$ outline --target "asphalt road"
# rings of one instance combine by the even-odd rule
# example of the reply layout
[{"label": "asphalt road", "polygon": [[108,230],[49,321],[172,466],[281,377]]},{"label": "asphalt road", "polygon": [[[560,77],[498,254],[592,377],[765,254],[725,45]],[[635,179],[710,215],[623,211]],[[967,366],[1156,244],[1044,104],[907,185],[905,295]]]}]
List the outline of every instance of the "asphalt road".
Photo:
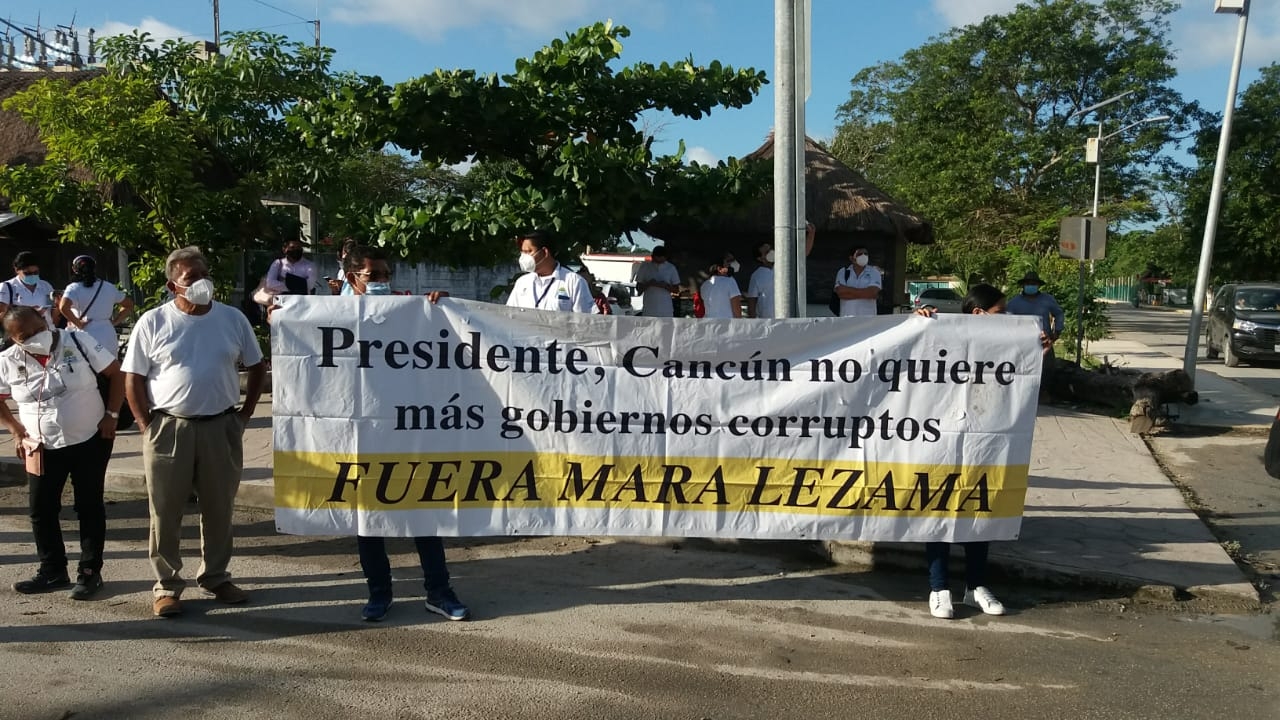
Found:
[{"label": "asphalt road", "polygon": [[[1267,437],[1256,431],[1234,431],[1176,428],[1172,432],[1148,438],[1148,445],[1169,474],[1191,495],[1189,501],[1232,554],[1250,573],[1264,599],[1275,600],[1280,589],[1280,481],[1265,474],[1262,457]],[[1137,341],[1176,357],[1182,357],[1190,316],[1184,313],[1132,309],[1126,306],[1110,305],[1113,333],[1120,339]],[[1199,367],[1242,384],[1259,393],[1280,397],[1280,367],[1274,365],[1227,368],[1220,360],[1204,360],[1202,349]]]},{"label": "asphalt road", "polygon": [[[1012,614],[995,619],[964,611],[956,621],[928,617],[924,574],[865,573],[820,564],[801,544],[748,543],[733,551],[717,551],[692,543],[643,544],[574,538],[510,539],[449,545],[455,587],[477,615],[472,623],[450,623],[424,612],[410,557],[396,554],[398,603],[384,624],[358,621],[364,591],[351,539],[279,537],[265,513],[241,515],[239,552],[231,570],[252,594],[250,605],[223,608],[189,590],[186,616],[170,620],[151,618],[145,502],[123,499],[111,505],[105,593],[96,601],[76,603],[63,595],[5,596],[0,605],[0,718],[30,720],[80,718],[457,718],[584,718],[806,718],[1127,718],[1280,717],[1280,631],[1273,616],[1228,617],[1196,615],[1095,593],[997,586]],[[34,567],[22,487],[0,487],[0,581],[7,587]],[[197,532],[190,526],[184,548],[194,561]]]}]

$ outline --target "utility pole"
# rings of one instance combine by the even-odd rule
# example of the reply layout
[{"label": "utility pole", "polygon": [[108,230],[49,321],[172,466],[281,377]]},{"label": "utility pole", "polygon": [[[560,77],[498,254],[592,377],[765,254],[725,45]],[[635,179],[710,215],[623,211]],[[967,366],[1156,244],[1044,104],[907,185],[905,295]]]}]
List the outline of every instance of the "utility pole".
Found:
[{"label": "utility pole", "polygon": [[219,0],[212,0],[213,12],[214,34],[214,38],[213,42],[215,54],[220,54],[220,9]]},{"label": "utility pole", "polygon": [[1183,368],[1195,387],[1197,355],[1208,283],[1222,199],[1239,78],[1242,64],[1249,12],[1249,0],[1217,0],[1214,12],[1222,14],[1239,14],[1238,30],[1214,171],[1193,301],[1193,305],[1184,355]]},{"label": "utility pole", "polygon": [[776,262],[774,279],[776,292],[774,316],[782,318],[797,318],[797,274],[795,269],[797,239],[795,230],[796,208],[797,151],[796,122],[797,98],[795,56],[796,34],[796,0],[775,0],[775,60],[774,89],[775,111],[773,153],[774,167],[774,246]]},{"label": "utility pole", "polygon": [[321,47],[320,22],[318,16],[317,19],[313,21],[314,29],[314,38],[315,48],[318,49]]}]

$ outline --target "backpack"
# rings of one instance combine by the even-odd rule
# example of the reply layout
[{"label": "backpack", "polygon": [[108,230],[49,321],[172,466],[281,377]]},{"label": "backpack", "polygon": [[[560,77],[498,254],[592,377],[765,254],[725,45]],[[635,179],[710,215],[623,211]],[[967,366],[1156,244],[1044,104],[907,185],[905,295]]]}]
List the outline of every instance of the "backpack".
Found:
[{"label": "backpack", "polygon": [[[833,290],[828,304],[828,308],[832,315],[839,317],[840,313],[841,300],[833,288]],[[847,266],[844,270],[844,277],[841,284],[848,284],[850,270]]]}]

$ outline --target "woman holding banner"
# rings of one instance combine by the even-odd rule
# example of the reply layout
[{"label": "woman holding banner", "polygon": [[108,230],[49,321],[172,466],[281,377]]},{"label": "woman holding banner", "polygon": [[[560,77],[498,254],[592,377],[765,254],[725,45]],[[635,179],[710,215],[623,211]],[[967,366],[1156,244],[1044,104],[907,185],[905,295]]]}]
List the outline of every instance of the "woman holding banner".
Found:
[{"label": "woman holding banner", "polygon": [[[962,542],[965,550],[965,572],[966,588],[962,603],[977,608],[989,615],[1004,615],[1005,608],[986,585],[989,545],[988,541]],[[955,617],[949,582],[949,559],[952,542],[927,542],[926,555],[930,585],[929,611],[934,618],[949,619]],[[962,313],[977,315],[1006,314],[1006,295],[996,287],[986,284],[977,284],[971,287],[962,304]],[[937,308],[925,307],[915,314],[933,318]],[[1053,343],[1043,331],[1039,337],[1046,353]]]}]

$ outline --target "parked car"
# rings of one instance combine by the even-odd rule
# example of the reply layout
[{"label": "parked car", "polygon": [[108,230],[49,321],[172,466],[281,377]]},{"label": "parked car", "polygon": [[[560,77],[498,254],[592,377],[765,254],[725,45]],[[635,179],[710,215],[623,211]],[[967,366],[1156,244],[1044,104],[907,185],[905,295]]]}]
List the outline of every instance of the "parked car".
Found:
[{"label": "parked car", "polygon": [[950,288],[927,288],[918,295],[913,302],[914,308],[919,309],[931,306],[936,308],[939,313],[960,313],[964,299],[954,290]]},{"label": "parked car", "polygon": [[1267,473],[1274,478],[1280,479],[1280,412],[1278,412],[1276,417],[1273,421],[1270,431],[1264,454],[1264,465]]},{"label": "parked car", "polygon": [[1280,283],[1261,283],[1236,283],[1223,285],[1214,296],[1206,326],[1206,356],[1212,360],[1221,355],[1227,367],[1237,367],[1240,363],[1261,360],[1280,360]]}]

